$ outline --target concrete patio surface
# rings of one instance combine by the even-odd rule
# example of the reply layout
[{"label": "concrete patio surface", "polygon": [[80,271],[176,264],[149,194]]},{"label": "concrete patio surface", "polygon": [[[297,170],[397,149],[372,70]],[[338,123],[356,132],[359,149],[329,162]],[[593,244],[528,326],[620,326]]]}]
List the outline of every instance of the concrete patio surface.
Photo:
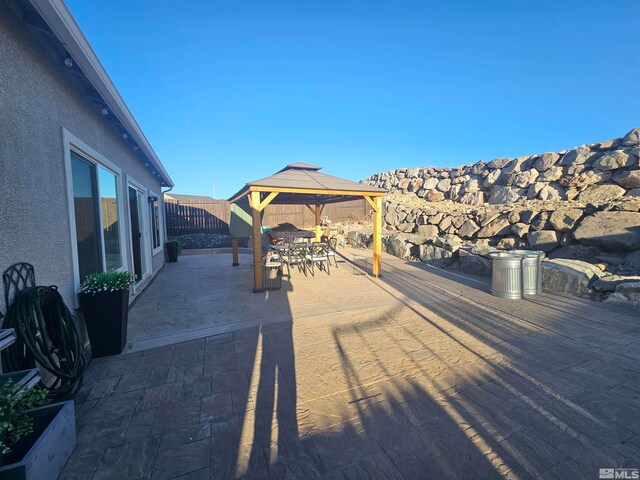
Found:
[{"label": "concrete patio surface", "polygon": [[62,479],[395,478],[598,478],[598,468],[640,467],[640,317],[638,311],[564,296],[546,294],[519,302],[489,296],[487,279],[464,276],[383,255],[383,278],[354,275],[349,265],[307,278],[296,270],[279,291],[252,295],[250,257],[242,254],[240,267],[231,267],[229,255],[182,256],[177,264],[168,264],[131,310],[128,353],[92,361],[77,397],[78,445],[64,472]]}]

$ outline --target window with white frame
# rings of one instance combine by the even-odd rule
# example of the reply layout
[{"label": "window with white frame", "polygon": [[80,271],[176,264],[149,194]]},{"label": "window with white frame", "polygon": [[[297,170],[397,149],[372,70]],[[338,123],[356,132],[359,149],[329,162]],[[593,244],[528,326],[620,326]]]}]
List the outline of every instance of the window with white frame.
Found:
[{"label": "window with white frame", "polygon": [[159,200],[157,196],[150,196],[149,199],[150,213],[150,217],[152,240],[152,244],[154,252],[161,247],[162,243],[161,236],[160,215],[160,211]]},{"label": "window with white frame", "polygon": [[72,150],[71,155],[71,167],[78,261],[79,276],[81,283],[89,274],[121,269],[123,265],[122,246],[120,240],[120,231],[118,177],[112,171],[85,158]]}]

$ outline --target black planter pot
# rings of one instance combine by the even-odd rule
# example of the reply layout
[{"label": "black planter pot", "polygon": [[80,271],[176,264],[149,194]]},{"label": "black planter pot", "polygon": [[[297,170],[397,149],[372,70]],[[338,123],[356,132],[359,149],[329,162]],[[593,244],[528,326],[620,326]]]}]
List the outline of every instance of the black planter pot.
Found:
[{"label": "black planter pot", "polygon": [[167,242],[166,246],[167,252],[168,262],[177,262],[179,251],[179,247],[173,244]]},{"label": "black planter pot", "polygon": [[96,294],[80,293],[81,305],[91,347],[93,358],[120,354],[126,344],[127,333],[129,289],[112,292],[103,292]]}]

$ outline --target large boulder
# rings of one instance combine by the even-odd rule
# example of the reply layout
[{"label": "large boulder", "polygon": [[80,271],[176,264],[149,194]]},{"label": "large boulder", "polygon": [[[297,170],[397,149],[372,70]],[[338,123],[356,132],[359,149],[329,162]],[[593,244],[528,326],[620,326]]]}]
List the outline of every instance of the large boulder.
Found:
[{"label": "large boulder", "polygon": [[631,305],[640,305],[640,282],[629,282],[618,285],[615,292],[605,299],[605,303],[609,303]]},{"label": "large boulder", "polygon": [[438,179],[434,177],[430,177],[425,180],[423,184],[423,188],[427,190],[435,189],[439,181]]},{"label": "large boulder", "polygon": [[568,166],[574,164],[584,164],[587,160],[592,154],[591,150],[586,146],[583,145],[568,151],[562,158],[559,163],[559,165],[564,166]]},{"label": "large boulder", "polygon": [[505,204],[514,202],[520,198],[527,192],[523,189],[514,187],[495,185],[491,190],[489,198],[489,204]]},{"label": "large boulder", "polygon": [[489,168],[494,169],[501,169],[505,167],[511,163],[512,159],[508,158],[500,158],[498,159],[494,159],[492,160],[487,164]]},{"label": "large boulder", "polygon": [[560,200],[564,198],[566,194],[566,190],[561,186],[557,184],[552,183],[544,186],[540,191],[537,197],[544,201]]},{"label": "large boulder", "polygon": [[561,185],[569,187],[584,188],[594,184],[606,182],[612,176],[611,172],[607,171],[604,172],[600,171],[588,170],[581,173],[568,175],[561,178],[559,182]]},{"label": "large boulder", "polygon": [[495,185],[498,180],[501,176],[501,169],[497,169],[492,171],[485,177],[484,184],[483,186],[486,188],[489,188]]},{"label": "large boulder", "polygon": [[439,202],[443,201],[445,198],[445,194],[437,190],[429,190],[426,196],[426,199],[430,202]]},{"label": "large boulder", "polygon": [[362,232],[355,231],[351,231],[346,234],[347,239],[349,239],[351,244],[358,247],[367,248],[371,247],[372,243],[372,235]]},{"label": "large boulder", "polygon": [[521,238],[524,238],[525,236],[529,231],[530,227],[528,224],[519,222],[514,224],[510,227],[512,232],[516,235]]},{"label": "large boulder", "polygon": [[419,250],[419,259],[424,263],[439,267],[445,267],[451,265],[453,262],[453,253],[450,251],[434,245],[420,245]]},{"label": "large boulder", "polygon": [[562,208],[552,212],[549,221],[555,230],[562,232],[567,232],[573,229],[578,220],[583,216],[583,209]]},{"label": "large boulder", "polygon": [[477,236],[479,238],[488,238],[496,236],[503,236],[507,235],[511,232],[510,228],[509,215],[505,214],[500,216],[494,220],[490,223],[484,226],[478,231]]},{"label": "large boulder", "polygon": [[624,261],[624,265],[627,270],[631,272],[640,274],[640,250],[635,250],[637,251],[632,252],[625,256]]},{"label": "large boulder", "polygon": [[626,146],[631,146],[640,145],[640,128],[634,128],[634,129],[627,133],[622,139],[622,144]]},{"label": "large boulder", "polygon": [[636,212],[612,211],[601,211],[594,214],[583,219],[574,232],[574,236],[577,241],[583,244],[596,246],[615,251],[619,249],[628,250],[633,250],[640,249],[640,213]]},{"label": "large boulder", "polygon": [[532,168],[533,164],[534,157],[526,156],[521,156],[523,157],[518,157],[511,162],[508,166],[503,169],[503,174],[517,173],[525,171]]},{"label": "large boulder", "polygon": [[624,171],[614,176],[613,179],[617,184],[626,189],[631,189],[640,188],[640,170],[634,170],[632,171]]},{"label": "large boulder", "polygon": [[405,259],[409,259],[412,255],[412,249],[414,246],[412,243],[404,239],[397,237],[393,238],[390,238],[388,242],[384,243],[385,248],[386,252],[396,257]]},{"label": "large boulder", "polygon": [[467,239],[471,239],[480,228],[473,220],[467,219],[460,227],[458,230],[458,235],[462,238]]},{"label": "large boulder", "polygon": [[514,186],[523,188],[527,187],[535,182],[539,175],[538,170],[534,169],[530,169],[515,175],[510,184]]},{"label": "large boulder", "polygon": [[600,292],[614,292],[618,286],[625,283],[634,282],[638,282],[638,285],[640,285],[640,276],[634,276],[606,275],[593,282],[592,288]]},{"label": "large boulder", "polygon": [[563,176],[563,171],[562,167],[554,166],[543,172],[542,172],[538,178],[539,181],[544,182],[554,182],[559,180]]},{"label": "large boulder", "polygon": [[594,167],[604,171],[608,170],[612,170],[625,167],[629,167],[637,163],[636,159],[624,150],[616,150],[611,152],[606,153],[596,160],[593,165]]},{"label": "large boulder", "polygon": [[626,193],[625,189],[617,185],[609,184],[597,185],[589,187],[583,191],[578,196],[578,200],[584,202],[594,202],[592,203],[603,202],[622,197]]},{"label": "large boulder", "polygon": [[549,258],[560,258],[587,261],[592,260],[601,252],[598,247],[576,244],[572,244],[570,245],[562,246],[554,250],[549,254]]},{"label": "large boulder", "polygon": [[406,233],[411,233],[415,231],[416,225],[412,222],[404,222],[406,223],[402,223],[398,224],[396,228],[400,231]]},{"label": "large boulder", "polygon": [[547,152],[542,155],[535,161],[534,166],[537,171],[542,172],[547,170],[556,164],[560,157],[558,153],[551,152]]},{"label": "large boulder", "polygon": [[419,237],[428,238],[433,238],[438,236],[439,230],[437,226],[433,225],[418,225],[416,233]]},{"label": "large boulder", "polygon": [[490,277],[492,269],[492,262],[488,255],[498,250],[492,247],[474,246],[476,247],[463,247],[458,250],[460,265],[461,270],[466,273],[481,275]]},{"label": "large boulder", "polygon": [[544,252],[548,252],[559,246],[560,236],[558,232],[551,230],[539,230],[527,234],[527,240],[532,250],[539,250]]},{"label": "large boulder", "polygon": [[479,206],[484,204],[486,200],[484,192],[480,191],[476,191],[472,192],[466,193],[459,198],[459,203],[470,205]]},{"label": "large boulder", "polygon": [[448,179],[443,179],[438,182],[436,186],[437,190],[441,191],[442,192],[447,192],[451,187],[451,180],[447,178]]},{"label": "large boulder", "polygon": [[542,280],[543,290],[555,293],[561,293],[584,296],[588,294],[590,286],[594,281],[602,276],[602,272],[596,267],[590,263],[577,260],[556,259],[542,261]]}]

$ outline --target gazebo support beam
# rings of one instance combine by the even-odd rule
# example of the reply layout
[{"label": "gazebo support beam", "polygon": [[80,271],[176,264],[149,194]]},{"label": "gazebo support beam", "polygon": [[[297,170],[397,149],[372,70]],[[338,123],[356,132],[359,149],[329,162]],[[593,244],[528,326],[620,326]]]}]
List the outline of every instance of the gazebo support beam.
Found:
[{"label": "gazebo support beam", "polygon": [[238,238],[236,237],[232,237],[232,266],[239,266],[238,253]]},{"label": "gazebo support beam", "polygon": [[260,193],[252,191],[249,196],[249,200],[252,216],[253,240],[253,251],[254,273],[254,293],[258,293],[264,291],[263,285],[262,264],[262,240],[261,217],[259,208],[261,204],[260,199]]},{"label": "gazebo support beam", "polygon": [[[380,277],[382,273],[381,259],[382,247],[382,197],[379,196],[374,198],[374,206],[373,237],[373,264],[372,273],[374,277]],[[368,200],[370,199],[365,196]]]},{"label": "gazebo support beam", "polygon": [[315,241],[318,242],[321,240],[321,215],[324,208],[324,204],[322,207],[318,204],[316,204],[314,209],[315,225]]}]

